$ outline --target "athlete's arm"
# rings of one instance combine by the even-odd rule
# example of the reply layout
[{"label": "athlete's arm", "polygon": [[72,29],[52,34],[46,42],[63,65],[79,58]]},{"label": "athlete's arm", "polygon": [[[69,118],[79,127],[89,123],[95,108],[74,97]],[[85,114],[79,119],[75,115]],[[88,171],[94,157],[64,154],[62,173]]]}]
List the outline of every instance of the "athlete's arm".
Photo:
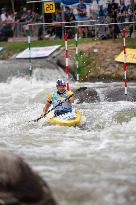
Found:
[{"label": "athlete's arm", "polygon": [[43,112],[44,114],[48,112],[49,107],[51,106],[50,102],[47,101],[43,109]]},{"label": "athlete's arm", "polygon": [[47,101],[43,109],[43,111],[42,115],[43,115],[48,112],[50,105],[51,107],[52,101],[52,93],[50,94],[49,95],[47,99]]},{"label": "athlete's arm", "polygon": [[[73,92],[69,91],[67,91],[67,96],[71,98],[67,99],[66,102],[71,103],[75,102],[74,101],[74,96]],[[71,96],[72,97],[70,97],[70,96]]]},{"label": "athlete's arm", "polygon": [[68,99],[68,103],[73,103],[74,101],[74,95],[73,95]]}]

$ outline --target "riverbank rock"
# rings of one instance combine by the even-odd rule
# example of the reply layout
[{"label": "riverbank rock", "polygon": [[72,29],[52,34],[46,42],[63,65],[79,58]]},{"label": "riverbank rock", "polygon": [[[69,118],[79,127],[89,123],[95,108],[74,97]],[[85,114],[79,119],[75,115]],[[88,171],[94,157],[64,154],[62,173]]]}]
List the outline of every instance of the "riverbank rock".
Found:
[{"label": "riverbank rock", "polygon": [[79,92],[77,91],[74,92],[78,94],[76,94],[76,99],[78,99],[78,102],[81,103],[86,102],[84,103],[89,103],[100,102],[100,98],[96,90],[92,88],[85,88],[87,89],[82,89],[84,90]]},{"label": "riverbank rock", "polygon": [[122,101],[128,101],[135,102],[136,100],[136,92],[135,87],[128,87],[127,91],[127,95],[125,95],[125,91],[123,87],[122,88],[118,87],[112,88],[114,87],[109,87],[101,90],[102,100],[99,94],[94,88],[80,87],[80,92],[77,90],[74,91],[75,95],[75,97],[78,101],[80,103],[84,103],[82,102],[89,103],[93,103],[103,101],[113,102]]},{"label": "riverbank rock", "polygon": [[31,204],[36,205],[57,205],[57,204],[48,185],[39,175],[35,173],[23,159],[12,153],[3,150],[1,151],[0,152],[0,204],[2,205],[6,204],[19,205],[27,205]]},{"label": "riverbank rock", "polygon": [[110,102],[123,101],[136,101],[136,90],[133,88],[128,88],[127,91],[127,95],[125,95],[125,91],[124,88],[111,88],[113,89],[108,89],[105,93],[105,100]]}]

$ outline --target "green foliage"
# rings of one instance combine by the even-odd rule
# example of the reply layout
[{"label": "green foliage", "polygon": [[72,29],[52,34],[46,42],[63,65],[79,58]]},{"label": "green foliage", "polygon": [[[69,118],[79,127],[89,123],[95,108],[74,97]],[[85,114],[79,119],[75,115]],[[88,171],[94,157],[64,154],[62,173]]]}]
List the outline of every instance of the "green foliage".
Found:
[{"label": "green foliage", "polygon": [[75,74],[75,77],[78,72],[80,76],[80,79],[81,81],[85,79],[86,77],[86,76],[90,70],[90,66],[92,62],[92,60],[93,60],[91,56],[88,55],[88,53],[83,53],[85,52],[80,51],[78,56],[79,66],[79,71],[77,71],[76,64],[74,64],[75,70],[74,76]]},{"label": "green foliage", "polygon": [[[136,50],[136,38],[126,38],[126,47],[129,48],[135,48]],[[119,39],[120,45],[120,46],[124,46],[123,45],[122,39]]]}]

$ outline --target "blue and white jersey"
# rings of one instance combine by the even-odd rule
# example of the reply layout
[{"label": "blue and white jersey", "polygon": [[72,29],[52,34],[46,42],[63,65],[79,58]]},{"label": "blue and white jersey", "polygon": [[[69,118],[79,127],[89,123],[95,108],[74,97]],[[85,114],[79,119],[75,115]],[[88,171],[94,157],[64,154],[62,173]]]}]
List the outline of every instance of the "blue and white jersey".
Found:
[{"label": "blue and white jersey", "polygon": [[65,99],[66,99],[70,96],[74,94],[70,91],[66,91],[66,90],[62,93],[57,92],[59,91],[53,92],[50,94],[49,94],[48,98],[48,102],[52,104],[54,109],[54,112],[61,112],[59,113],[64,112],[70,112],[72,111],[72,107],[71,103],[67,103],[67,102],[62,103],[62,105],[56,106],[60,103],[59,102],[65,101]]}]

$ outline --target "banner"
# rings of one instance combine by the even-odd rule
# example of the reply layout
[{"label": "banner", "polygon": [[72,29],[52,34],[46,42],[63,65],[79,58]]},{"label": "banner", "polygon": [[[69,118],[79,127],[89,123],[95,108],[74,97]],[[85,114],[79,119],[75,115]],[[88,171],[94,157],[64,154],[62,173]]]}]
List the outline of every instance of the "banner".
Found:
[{"label": "banner", "polygon": [[[84,3],[90,4],[94,2],[95,2],[100,5],[107,6],[110,2],[111,4],[112,0],[84,0]],[[57,2],[62,3],[66,5],[70,5],[79,3],[79,0],[54,0],[54,2]],[[125,5],[126,5],[130,4],[130,0],[125,0]],[[120,4],[120,0],[115,0],[116,3]]]},{"label": "banner", "polygon": [[[131,63],[136,64],[136,49],[132,49],[128,48],[126,50],[126,61],[127,63]],[[116,58],[115,60],[119,62],[124,62],[124,51],[122,51]]]},{"label": "banner", "polygon": [[[79,0],[61,0],[60,2],[66,5],[70,5],[79,3]],[[84,3],[92,3],[92,0],[84,0]]]},{"label": "banner", "polygon": [[[60,48],[60,45],[57,45],[55,46],[39,47],[35,47],[31,48],[30,52],[31,54],[31,58],[38,58],[49,57],[49,55],[50,55],[54,52],[59,48]],[[26,59],[30,58],[29,55],[29,49],[25,49],[25,50],[17,55],[16,58],[21,59]]]},{"label": "banner", "polygon": [[[91,4],[89,3],[97,2],[97,4],[105,6],[113,1],[111,0],[84,0],[84,3]],[[71,5],[79,3],[79,0],[51,0],[54,1],[56,3],[61,3],[67,5]],[[27,3],[31,3],[40,2],[38,3],[43,2],[50,2],[50,0],[27,0]],[[130,4],[130,0],[125,0],[125,5],[126,5]],[[120,0],[115,0],[116,3],[120,4]]]}]

